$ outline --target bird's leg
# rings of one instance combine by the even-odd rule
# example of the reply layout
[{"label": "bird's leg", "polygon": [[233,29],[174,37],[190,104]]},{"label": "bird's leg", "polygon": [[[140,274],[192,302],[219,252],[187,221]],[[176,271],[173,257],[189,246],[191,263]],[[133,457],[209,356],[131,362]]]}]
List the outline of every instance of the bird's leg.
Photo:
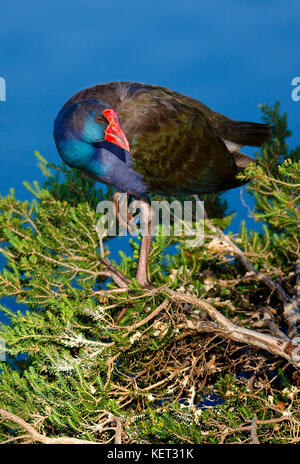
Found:
[{"label": "bird's leg", "polygon": [[[134,205],[141,209],[142,217],[142,225],[141,229],[142,235],[142,240],[140,250],[137,274],[136,273],[136,278],[139,284],[144,288],[150,287],[149,272],[149,258],[152,240],[152,234],[151,225],[152,227],[151,216],[152,211],[150,204],[145,200],[134,200],[138,203]],[[132,224],[130,224],[133,214],[129,212],[127,205],[121,205],[122,213],[125,209],[125,219],[124,215],[120,214],[120,205],[122,192],[116,192],[113,197],[115,215],[121,226],[130,231]]]},{"label": "bird's leg", "polygon": [[152,238],[152,224],[151,217],[152,211],[151,207],[148,202],[144,200],[140,200],[142,208],[143,216],[142,240],[140,250],[138,266],[136,277],[137,280],[140,285],[145,288],[150,287],[149,268],[149,257],[151,248]]},{"label": "bird's leg", "polygon": [[[117,219],[121,225],[127,231],[129,227],[129,224],[132,218],[132,214],[128,211],[127,202],[127,194],[124,198],[126,201],[126,205],[120,203],[123,201],[122,196],[125,194],[119,191],[113,195],[114,213]],[[122,214],[120,214],[120,205],[123,213],[124,209],[124,205],[125,206],[126,218],[124,219]]]}]

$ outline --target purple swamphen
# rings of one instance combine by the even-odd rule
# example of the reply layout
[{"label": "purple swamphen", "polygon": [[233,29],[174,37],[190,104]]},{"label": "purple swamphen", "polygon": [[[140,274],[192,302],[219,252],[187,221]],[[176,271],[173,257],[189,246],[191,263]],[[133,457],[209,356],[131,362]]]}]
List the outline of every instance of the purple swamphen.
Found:
[{"label": "purple swamphen", "polygon": [[[184,194],[189,195],[218,192],[241,186],[243,182],[236,177],[253,159],[237,151],[244,145],[260,146],[270,138],[271,130],[268,125],[256,123],[236,121],[212,110],[197,100],[160,86],[129,82],[112,82],[91,87],[78,92],[66,102],[58,114],[54,124],[54,138],[60,156],[67,165],[83,170],[92,177],[116,188],[118,192],[125,192],[139,199],[144,199],[153,192],[168,195]],[[137,280],[143,286],[149,285],[148,260],[151,244],[151,237],[143,235],[137,274]]]}]

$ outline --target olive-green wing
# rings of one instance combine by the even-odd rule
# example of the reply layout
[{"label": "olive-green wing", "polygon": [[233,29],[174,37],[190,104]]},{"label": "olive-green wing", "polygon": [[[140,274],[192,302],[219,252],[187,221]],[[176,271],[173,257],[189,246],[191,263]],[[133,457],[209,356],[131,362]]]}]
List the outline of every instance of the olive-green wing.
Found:
[{"label": "olive-green wing", "polygon": [[145,86],[145,88],[138,87],[136,91],[127,92],[131,96],[124,99],[118,109],[119,118],[122,126],[129,140],[131,156],[134,162],[134,168],[143,175],[146,181],[153,190],[171,193],[206,193],[223,190],[237,186],[236,177],[237,169],[232,156],[219,136],[206,117],[199,109],[190,106],[181,100],[179,93],[174,97],[171,91],[152,86]]}]

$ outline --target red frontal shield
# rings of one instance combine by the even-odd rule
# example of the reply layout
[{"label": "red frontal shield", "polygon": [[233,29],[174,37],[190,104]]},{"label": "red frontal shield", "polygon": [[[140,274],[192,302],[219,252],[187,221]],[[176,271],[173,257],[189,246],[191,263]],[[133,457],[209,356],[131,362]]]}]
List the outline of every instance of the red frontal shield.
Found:
[{"label": "red frontal shield", "polygon": [[118,117],[115,111],[111,109],[107,109],[103,111],[103,115],[105,116],[109,123],[109,125],[105,132],[105,140],[115,144],[124,149],[130,152],[130,147],[128,141],[118,120]]}]

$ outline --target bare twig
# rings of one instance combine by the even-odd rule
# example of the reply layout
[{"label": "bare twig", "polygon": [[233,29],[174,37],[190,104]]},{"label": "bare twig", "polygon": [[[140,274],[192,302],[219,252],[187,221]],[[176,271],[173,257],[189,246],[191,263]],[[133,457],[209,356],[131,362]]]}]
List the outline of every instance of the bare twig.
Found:
[{"label": "bare twig", "polygon": [[104,392],[105,391],[109,384],[111,377],[112,370],[112,366],[115,360],[119,357],[121,353],[117,353],[117,354],[113,356],[113,357],[109,359],[108,364],[108,368],[107,379],[105,384],[103,388]]},{"label": "bare twig", "polygon": [[167,307],[169,303],[167,298],[166,300],[153,311],[145,318],[137,323],[130,326],[116,326],[116,328],[128,329],[128,334],[134,330],[135,330],[148,322],[156,316]]},{"label": "bare twig", "polygon": [[[25,437],[30,440],[25,443],[32,442],[39,442],[45,444],[99,444],[99,442],[95,442],[87,440],[83,440],[75,438],[70,437],[66,437],[50,438],[37,432],[34,427],[33,427],[28,423],[18,416],[5,410],[5,409],[0,408],[0,414],[3,419],[13,422],[25,430],[29,434]],[[18,437],[15,438],[18,439]]]},{"label": "bare twig", "polygon": [[116,295],[114,294],[126,293],[128,292],[128,288],[126,287],[120,287],[122,288],[117,288],[105,290],[106,289],[102,290],[93,291],[93,295],[97,295],[105,297],[113,297]]},{"label": "bare twig", "polygon": [[251,423],[251,444],[260,444],[257,434],[257,418],[256,414],[255,414],[253,419]]},{"label": "bare twig", "polygon": [[[300,344],[292,341],[288,341],[272,336],[242,327],[232,323],[232,322],[206,301],[185,293],[166,289],[166,293],[174,300],[184,302],[198,307],[205,311],[217,324],[216,331],[219,335],[225,338],[229,338],[235,341],[260,348],[282,357],[286,359],[297,368],[300,368]],[[188,320],[185,327],[192,330],[198,330],[198,322],[200,322],[200,331],[202,331],[202,322],[200,318],[195,317],[194,321]]]},{"label": "bare twig", "polygon": [[[251,435],[251,439],[252,437],[253,426],[254,418],[251,422],[251,425],[244,425],[240,427],[235,428],[231,428],[227,427],[221,434],[222,436],[221,443],[223,443],[226,437],[230,434],[236,433],[239,432],[250,431]],[[280,423],[284,421],[295,422],[295,421],[292,417],[283,415],[280,417],[272,419],[264,420],[257,420],[256,415],[255,416],[254,415],[255,419],[256,426],[255,426],[257,429],[257,425],[271,425]],[[260,444],[260,442],[256,443],[254,444]]]},{"label": "bare twig", "polygon": [[113,417],[113,418],[115,422],[116,427],[115,428],[115,434],[114,443],[117,444],[122,444],[121,435],[122,435],[122,431],[121,422],[118,417],[114,416]]},{"label": "bare twig", "polygon": [[132,281],[124,276],[121,272],[116,269],[106,258],[101,258],[100,261],[105,265],[108,270],[110,274],[110,275],[118,286],[122,288],[127,287]]},{"label": "bare twig", "polygon": [[286,322],[288,326],[288,334],[291,339],[296,339],[300,341],[300,260],[297,260],[295,268],[296,279],[295,290],[295,296],[292,302],[286,303],[284,306],[284,315]]}]

